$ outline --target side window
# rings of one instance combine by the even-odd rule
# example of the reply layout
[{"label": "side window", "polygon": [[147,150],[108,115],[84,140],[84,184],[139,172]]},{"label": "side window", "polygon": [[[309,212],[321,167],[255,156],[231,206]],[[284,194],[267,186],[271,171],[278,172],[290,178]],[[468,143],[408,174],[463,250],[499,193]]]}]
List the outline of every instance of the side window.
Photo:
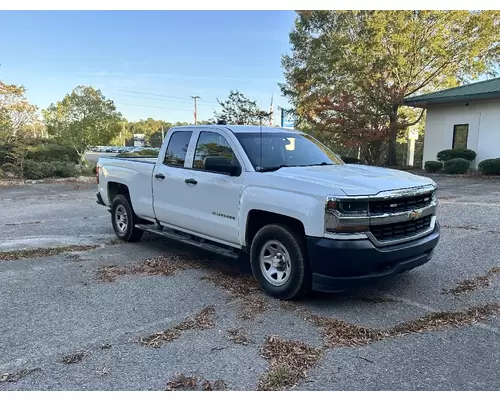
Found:
[{"label": "side window", "polygon": [[226,139],[220,134],[212,132],[201,132],[199,136],[194,158],[193,167],[195,169],[221,173],[237,176],[241,174],[241,168],[237,159],[232,149]]},{"label": "side window", "polygon": [[192,132],[188,131],[176,131],[171,136],[167,147],[163,164],[174,167],[184,167],[184,163],[189,143],[191,138]]}]

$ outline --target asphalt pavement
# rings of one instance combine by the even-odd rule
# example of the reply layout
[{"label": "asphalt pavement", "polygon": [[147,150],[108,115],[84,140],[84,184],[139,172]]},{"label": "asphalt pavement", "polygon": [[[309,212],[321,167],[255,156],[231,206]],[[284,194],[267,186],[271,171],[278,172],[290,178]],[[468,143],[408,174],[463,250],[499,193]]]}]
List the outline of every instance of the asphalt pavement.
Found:
[{"label": "asphalt pavement", "polygon": [[[168,387],[189,388],[194,380],[175,380],[179,374],[197,378],[197,389],[222,380],[228,390],[254,390],[265,384],[295,390],[500,390],[500,320],[496,306],[500,301],[500,276],[494,268],[500,266],[500,180],[480,180],[437,177],[442,238],[430,263],[381,283],[345,294],[317,294],[293,303],[273,300],[254,290],[245,260],[227,261],[159,237],[146,235],[140,243],[128,244],[116,242],[107,210],[95,203],[95,185],[78,183],[40,184],[0,188],[0,298],[0,390],[163,390]],[[155,265],[143,261],[161,256],[168,275],[151,275]],[[73,247],[43,255],[23,253],[21,249]],[[145,345],[153,333],[162,347]],[[107,280],[102,271],[120,271]],[[318,356],[314,362],[303,357],[309,352]],[[466,290],[450,293],[460,282]],[[462,281],[483,276],[476,284]],[[239,340],[235,339],[234,329],[239,329]]]}]

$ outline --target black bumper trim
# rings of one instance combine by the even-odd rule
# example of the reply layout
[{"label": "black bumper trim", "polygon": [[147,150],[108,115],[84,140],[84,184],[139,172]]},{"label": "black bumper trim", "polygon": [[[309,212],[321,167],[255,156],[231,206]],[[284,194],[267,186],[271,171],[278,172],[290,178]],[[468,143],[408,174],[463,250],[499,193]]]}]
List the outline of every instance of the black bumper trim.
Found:
[{"label": "black bumper trim", "polygon": [[307,245],[312,275],[313,289],[320,291],[342,291],[390,277],[417,267],[426,263],[432,258],[434,250],[439,241],[440,235],[440,223],[436,222],[434,231],[430,234],[416,240],[382,248],[375,247],[369,239],[352,241],[307,237]]}]

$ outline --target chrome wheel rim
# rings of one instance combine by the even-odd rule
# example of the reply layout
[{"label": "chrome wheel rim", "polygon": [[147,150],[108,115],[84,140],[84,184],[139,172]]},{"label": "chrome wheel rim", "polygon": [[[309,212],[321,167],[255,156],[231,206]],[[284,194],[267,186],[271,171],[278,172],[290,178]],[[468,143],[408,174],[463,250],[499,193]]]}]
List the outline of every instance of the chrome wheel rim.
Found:
[{"label": "chrome wheel rim", "polygon": [[128,225],[128,216],[125,207],[121,205],[118,205],[115,212],[115,218],[116,226],[118,230],[120,233],[124,233],[127,229]]},{"label": "chrome wheel rim", "polygon": [[289,280],[291,273],[291,261],[290,256],[285,246],[277,240],[270,240],[264,244],[261,250],[259,260],[260,258],[260,265],[261,271],[265,279],[271,284],[275,286],[282,286]]}]

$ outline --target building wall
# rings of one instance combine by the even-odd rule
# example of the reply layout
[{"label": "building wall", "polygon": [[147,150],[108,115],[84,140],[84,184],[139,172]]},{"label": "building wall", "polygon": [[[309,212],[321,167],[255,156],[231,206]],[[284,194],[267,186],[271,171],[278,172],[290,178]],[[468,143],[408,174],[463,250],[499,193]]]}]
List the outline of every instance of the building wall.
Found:
[{"label": "building wall", "polygon": [[468,140],[467,148],[473,150],[477,153],[477,157],[473,165],[474,169],[480,161],[489,158],[495,158],[500,157],[500,101],[495,101],[471,103],[467,107],[463,104],[450,106],[438,106],[430,107],[427,111],[424,144],[423,162],[431,160],[436,160],[436,156],[439,151],[452,148],[454,125],[465,124],[469,124]]}]

